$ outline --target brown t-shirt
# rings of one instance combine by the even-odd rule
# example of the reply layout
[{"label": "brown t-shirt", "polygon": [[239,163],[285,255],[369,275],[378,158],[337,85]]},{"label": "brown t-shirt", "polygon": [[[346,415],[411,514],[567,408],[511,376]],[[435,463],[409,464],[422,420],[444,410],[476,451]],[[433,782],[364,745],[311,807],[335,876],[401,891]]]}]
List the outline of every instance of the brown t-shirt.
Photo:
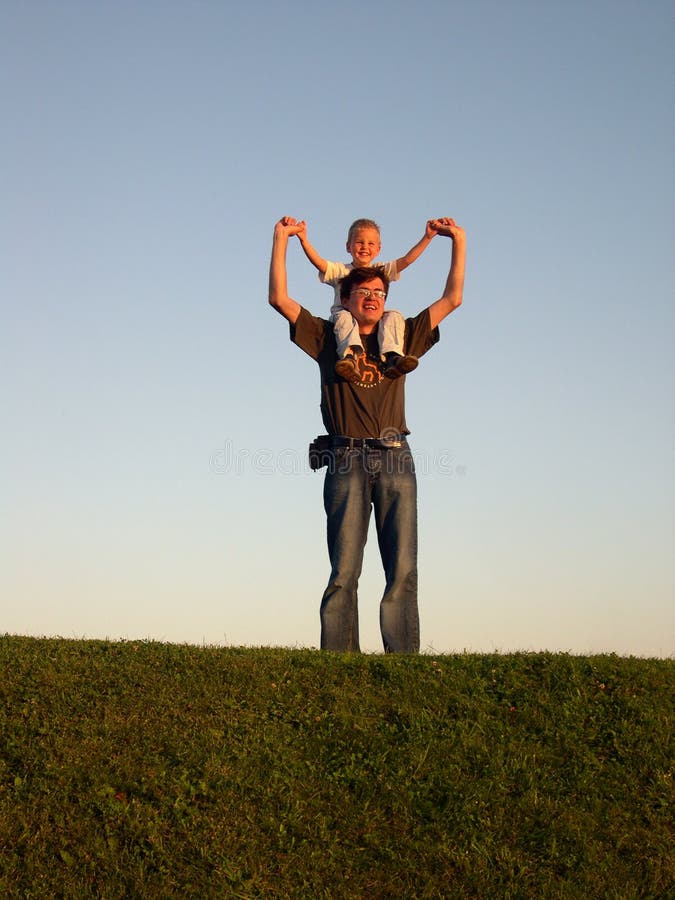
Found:
[{"label": "brown t-shirt", "polygon": [[[290,340],[318,362],[321,378],[321,412],[326,431],[330,434],[361,438],[378,438],[396,433],[409,434],[405,419],[404,378],[388,379],[383,376],[378,346],[377,333],[361,336],[367,356],[359,359],[360,381],[354,385],[339,377],[334,371],[337,355],[332,322],[312,315],[302,307],[298,320],[290,326]],[[419,357],[428,351],[439,339],[438,328],[431,330],[429,310],[425,309],[415,317],[406,319],[404,346],[406,353]]]}]

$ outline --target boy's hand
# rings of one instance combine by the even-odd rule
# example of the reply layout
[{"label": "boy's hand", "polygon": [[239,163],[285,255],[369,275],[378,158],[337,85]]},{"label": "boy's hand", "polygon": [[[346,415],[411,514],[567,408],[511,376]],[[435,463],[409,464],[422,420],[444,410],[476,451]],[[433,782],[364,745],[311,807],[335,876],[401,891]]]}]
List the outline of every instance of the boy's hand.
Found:
[{"label": "boy's hand", "polygon": [[425,237],[430,240],[435,236],[437,232],[435,224],[438,220],[428,220],[425,227]]},{"label": "boy's hand", "polygon": [[297,222],[295,219],[287,221],[294,223],[291,227],[293,230],[288,234],[295,234],[298,238],[304,253],[312,265],[318,270],[321,275],[325,274],[327,267],[327,262],[316,250],[310,242],[307,236],[307,225],[304,220]]}]

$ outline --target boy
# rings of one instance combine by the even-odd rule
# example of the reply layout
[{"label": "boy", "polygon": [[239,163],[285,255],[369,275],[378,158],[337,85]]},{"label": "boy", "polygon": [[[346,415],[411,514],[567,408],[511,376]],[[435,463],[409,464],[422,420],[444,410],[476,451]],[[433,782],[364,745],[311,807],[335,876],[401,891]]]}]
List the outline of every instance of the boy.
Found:
[{"label": "boy", "polygon": [[[371,266],[381,250],[379,226],[371,219],[357,219],[349,228],[346,248],[353,262],[347,264],[328,261],[321,257],[307,239],[306,223],[302,222],[298,236],[305,254],[318,271],[320,281],[334,287],[334,298],[331,314],[337,346],[338,361],[335,366],[335,373],[354,384],[359,381],[357,357],[365,352],[359,333],[358,324],[340,301],[340,281],[354,268]],[[397,378],[414,370],[419,363],[415,356],[405,354],[403,348],[405,320],[399,311],[389,310],[384,313],[378,328],[378,342],[385,377]],[[426,225],[424,237],[400,258],[380,265],[390,282],[398,280],[400,273],[420,256],[436,233],[433,224],[435,220],[429,220]]]}]

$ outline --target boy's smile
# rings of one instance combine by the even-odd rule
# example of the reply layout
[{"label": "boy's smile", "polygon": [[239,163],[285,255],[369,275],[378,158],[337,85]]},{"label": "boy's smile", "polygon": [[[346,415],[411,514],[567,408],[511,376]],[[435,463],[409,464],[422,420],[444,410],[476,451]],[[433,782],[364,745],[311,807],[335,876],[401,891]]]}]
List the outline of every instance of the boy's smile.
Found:
[{"label": "boy's smile", "polygon": [[381,246],[379,234],[377,230],[371,227],[364,227],[356,230],[350,241],[348,241],[346,247],[352,258],[354,266],[366,266],[370,265],[380,252]]}]

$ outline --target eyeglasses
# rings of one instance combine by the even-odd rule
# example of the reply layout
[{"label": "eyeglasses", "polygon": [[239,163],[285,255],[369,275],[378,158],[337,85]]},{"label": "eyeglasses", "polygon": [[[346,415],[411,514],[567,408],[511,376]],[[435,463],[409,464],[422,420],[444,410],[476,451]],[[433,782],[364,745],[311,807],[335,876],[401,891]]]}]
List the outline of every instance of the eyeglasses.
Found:
[{"label": "eyeglasses", "polygon": [[385,291],[381,289],[355,288],[351,291],[350,296],[355,296],[364,300],[368,299],[371,295],[375,298],[381,300],[385,300],[387,295]]}]

